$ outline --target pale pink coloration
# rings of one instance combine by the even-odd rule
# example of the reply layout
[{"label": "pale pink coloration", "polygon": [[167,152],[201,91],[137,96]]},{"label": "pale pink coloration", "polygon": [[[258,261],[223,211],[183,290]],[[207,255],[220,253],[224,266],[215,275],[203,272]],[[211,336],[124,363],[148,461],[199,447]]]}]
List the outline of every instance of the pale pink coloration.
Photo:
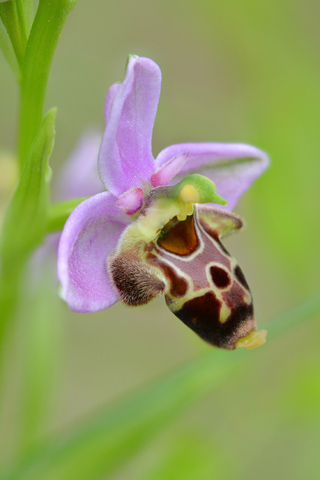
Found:
[{"label": "pale pink coloration", "polygon": [[58,274],[61,285],[61,295],[67,302],[71,310],[79,312],[90,312],[105,309],[118,300],[107,270],[107,259],[114,249],[122,233],[128,224],[134,220],[133,215],[137,215],[143,203],[144,196],[153,187],[177,183],[183,177],[190,173],[200,173],[209,177],[216,185],[218,193],[228,201],[228,209],[232,209],[241,195],[268,165],[268,156],[263,152],[253,146],[242,144],[202,143],[185,143],[166,147],[154,160],[151,147],[152,133],[161,87],[161,73],[159,68],[151,59],[130,56],[124,80],[110,87],[105,100],[105,116],[106,126],[101,145],[99,157],[99,174],[104,187],[108,192],[97,195],[81,203],[70,216],[62,233],[59,249]]}]

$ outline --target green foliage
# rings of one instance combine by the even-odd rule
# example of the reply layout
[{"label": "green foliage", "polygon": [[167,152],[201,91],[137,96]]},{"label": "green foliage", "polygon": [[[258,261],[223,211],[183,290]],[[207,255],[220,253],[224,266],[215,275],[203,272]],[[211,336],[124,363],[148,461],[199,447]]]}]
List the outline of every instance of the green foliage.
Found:
[{"label": "green foliage", "polygon": [[76,4],[76,0],[56,0],[53,2],[49,0],[40,0],[39,4],[27,44],[22,73],[21,94],[20,129],[19,142],[19,151],[20,165],[22,167],[28,155],[29,149],[39,127],[43,113],[43,108],[49,73],[53,57],[60,35],[68,14]]},{"label": "green foliage", "polygon": [[205,480],[217,479],[222,480],[226,477],[224,473],[227,460],[225,453],[215,444],[208,438],[204,438],[195,432],[183,432],[183,434],[172,436],[167,443],[165,450],[147,474],[143,476],[141,480]]}]

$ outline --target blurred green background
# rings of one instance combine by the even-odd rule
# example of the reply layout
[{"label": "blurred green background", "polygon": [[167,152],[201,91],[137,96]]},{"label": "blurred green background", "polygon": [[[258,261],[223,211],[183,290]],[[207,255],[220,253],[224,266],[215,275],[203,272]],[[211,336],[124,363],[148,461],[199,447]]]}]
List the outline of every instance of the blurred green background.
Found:
[{"label": "blurred green background", "polygon": [[[267,151],[272,159],[271,167],[243,198],[235,210],[246,220],[247,228],[225,243],[242,266],[254,295],[258,325],[266,327],[269,319],[319,291],[320,175],[320,80],[318,4],[312,0],[224,1],[199,0],[79,1],[68,19],[55,55],[48,87],[47,107],[58,106],[57,135],[51,165],[55,176],[82,134],[89,126],[103,130],[103,105],[108,86],[123,78],[127,54],[132,53],[150,57],[159,64],[163,74],[162,92],[153,135],[153,155],[171,143],[211,141],[251,143]],[[144,479],[227,479],[320,479],[320,327],[318,317],[257,349],[246,353],[253,359],[238,375],[228,379],[220,389],[204,398],[172,423],[129,463],[112,476],[115,480]],[[21,436],[21,405],[28,389],[28,348],[29,322],[36,322],[50,330],[54,355],[48,362],[48,393],[53,376],[55,381],[51,407],[45,412],[40,434],[45,435],[61,431],[107,403],[111,403],[210,349],[170,313],[162,298],[142,308],[130,309],[118,304],[106,311],[95,314],[73,314],[55,297],[56,281],[54,265],[46,265],[44,274],[47,278],[35,304],[24,305],[7,348],[6,384],[0,435],[0,462],[10,459]],[[18,92],[13,76],[4,59],[0,57],[1,86],[0,99],[0,144],[2,152],[15,149]]]}]

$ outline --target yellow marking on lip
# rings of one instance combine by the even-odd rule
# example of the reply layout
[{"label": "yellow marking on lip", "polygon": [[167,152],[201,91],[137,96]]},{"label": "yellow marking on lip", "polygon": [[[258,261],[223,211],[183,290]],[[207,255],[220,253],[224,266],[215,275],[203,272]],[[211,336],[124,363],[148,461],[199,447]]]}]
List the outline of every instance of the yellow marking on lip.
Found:
[{"label": "yellow marking on lip", "polygon": [[228,318],[231,312],[230,308],[228,308],[226,304],[223,301],[221,307],[220,311],[219,320],[220,323],[224,323]]}]

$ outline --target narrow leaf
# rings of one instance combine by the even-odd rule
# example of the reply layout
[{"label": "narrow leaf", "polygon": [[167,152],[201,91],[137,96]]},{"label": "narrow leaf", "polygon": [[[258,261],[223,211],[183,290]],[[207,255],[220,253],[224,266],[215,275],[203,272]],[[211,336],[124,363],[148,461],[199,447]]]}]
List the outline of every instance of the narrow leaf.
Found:
[{"label": "narrow leaf", "polygon": [[20,66],[22,65],[25,51],[26,44],[27,40],[26,35],[24,30],[21,30],[17,8],[16,2],[12,0],[11,1],[0,3],[0,17],[7,31],[12,44],[15,55]]},{"label": "narrow leaf", "polygon": [[15,73],[18,80],[20,79],[20,68],[13,48],[9,37],[5,27],[0,17],[0,47],[6,59],[14,72]]}]

